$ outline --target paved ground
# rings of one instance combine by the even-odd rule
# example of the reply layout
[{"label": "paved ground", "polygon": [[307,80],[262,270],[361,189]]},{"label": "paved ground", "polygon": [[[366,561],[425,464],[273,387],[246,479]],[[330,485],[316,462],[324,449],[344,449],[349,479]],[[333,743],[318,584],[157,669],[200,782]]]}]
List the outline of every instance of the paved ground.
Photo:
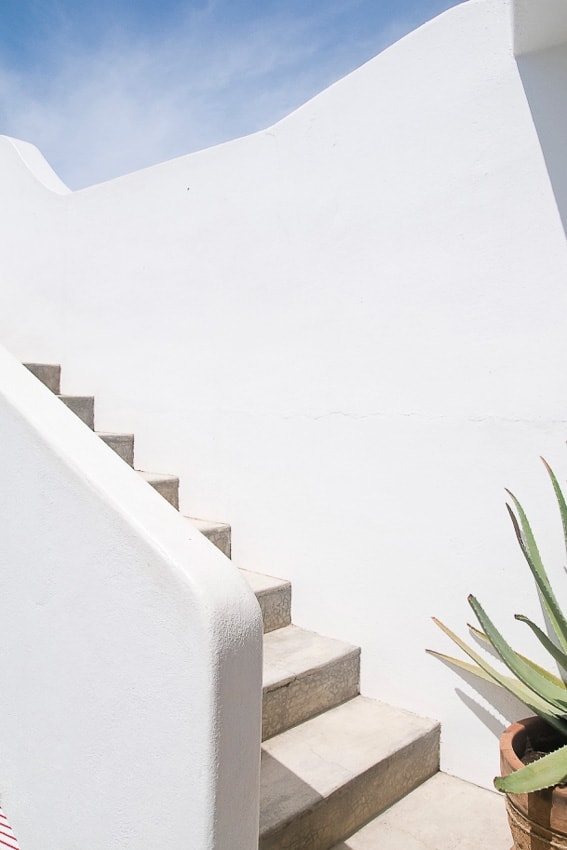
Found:
[{"label": "paved ground", "polygon": [[453,777],[439,773],[346,841],[336,846],[334,850],[510,850],[512,843],[505,813],[504,798],[498,794],[467,783]]}]

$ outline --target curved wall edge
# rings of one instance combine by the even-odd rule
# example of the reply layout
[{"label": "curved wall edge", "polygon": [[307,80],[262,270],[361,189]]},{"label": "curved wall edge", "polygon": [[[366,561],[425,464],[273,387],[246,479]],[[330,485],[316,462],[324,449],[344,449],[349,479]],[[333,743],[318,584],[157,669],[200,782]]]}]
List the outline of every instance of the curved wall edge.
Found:
[{"label": "curved wall edge", "polygon": [[[175,850],[250,849],[257,839],[259,738],[261,690],[261,619],[257,602],[232,565],[8,353],[0,349],[0,456],[3,474],[0,508],[4,558],[0,572],[0,665],[4,680],[11,681],[0,702],[0,794],[22,848],[50,850],[83,846],[111,850],[157,846],[167,834],[167,845]],[[235,681],[243,689],[238,699],[233,699]]]},{"label": "curved wall edge", "polygon": [[0,135],[0,140],[4,143],[8,144],[15,152],[33,177],[48,190],[56,194],[61,195],[71,194],[71,190],[66,186],[56,173],[36,146],[28,142],[4,135]]}]

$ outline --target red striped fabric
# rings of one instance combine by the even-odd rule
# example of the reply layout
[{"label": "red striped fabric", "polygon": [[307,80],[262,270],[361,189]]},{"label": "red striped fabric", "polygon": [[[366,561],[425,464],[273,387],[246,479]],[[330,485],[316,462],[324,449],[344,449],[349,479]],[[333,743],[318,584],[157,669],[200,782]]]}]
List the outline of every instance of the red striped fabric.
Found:
[{"label": "red striped fabric", "polygon": [[0,846],[1,850],[7,847],[11,850],[20,850],[19,845],[11,827],[6,817],[1,808],[0,809]]}]

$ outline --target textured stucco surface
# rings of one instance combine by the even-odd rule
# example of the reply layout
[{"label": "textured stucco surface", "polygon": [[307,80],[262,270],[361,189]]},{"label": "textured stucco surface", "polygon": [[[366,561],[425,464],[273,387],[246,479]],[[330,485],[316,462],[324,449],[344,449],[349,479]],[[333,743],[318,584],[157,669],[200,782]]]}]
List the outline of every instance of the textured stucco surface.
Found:
[{"label": "textured stucco surface", "polygon": [[0,701],[0,792],[22,849],[67,850],[87,846],[93,850],[136,850],[164,843],[176,850],[223,850],[228,846],[249,850],[256,841],[261,678],[261,615],[252,594],[229,562],[151,489],[21,365],[0,348],[0,455],[4,484],[0,497],[3,558],[0,573],[0,668],[5,686]]}]

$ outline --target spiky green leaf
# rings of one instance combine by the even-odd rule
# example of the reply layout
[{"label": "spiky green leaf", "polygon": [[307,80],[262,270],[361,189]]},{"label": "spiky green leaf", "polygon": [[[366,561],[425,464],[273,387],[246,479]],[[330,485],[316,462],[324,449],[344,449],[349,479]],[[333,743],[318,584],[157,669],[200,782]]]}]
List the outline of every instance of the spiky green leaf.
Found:
[{"label": "spiky green leaf", "polygon": [[[539,673],[562,689],[567,690],[567,685],[562,679],[543,667],[537,664],[527,657],[520,653],[517,653],[521,659]],[[489,639],[483,631],[470,624],[467,623],[467,627],[469,628],[476,638],[494,649]],[[523,615],[515,615],[515,618],[523,622],[530,624],[536,629],[539,628]],[[561,651],[554,647],[560,653]]]},{"label": "spiky green leaf", "polygon": [[510,670],[526,685],[546,701],[554,705],[565,714],[567,713],[567,694],[564,689],[550,681],[536,670],[515,652],[505,640],[474,596],[470,595],[468,600],[483,630],[501,659]]},{"label": "spiky green leaf", "polygon": [[[541,711],[546,711],[546,721],[548,717],[548,709],[554,708],[544,702],[532,691],[521,682],[513,677],[501,674],[487,664],[486,666],[494,671],[492,675],[477,665],[434,650],[426,649],[427,653],[458,668],[479,678],[505,689],[537,714]],[[561,724],[561,731],[567,735],[567,720]],[[560,713],[555,709],[555,717],[561,717]]]},{"label": "spiky green leaf", "polygon": [[553,471],[545,459],[542,457],[541,459],[550,477],[557,500],[561,517],[564,536],[566,551],[567,549],[567,504],[560,486],[556,477]]},{"label": "spiky green leaf", "polygon": [[462,666],[467,663],[428,649],[428,653],[449,661],[478,676],[493,682],[500,686],[526,705],[531,710],[543,718],[563,735],[567,736],[567,721],[564,717],[563,710],[548,702],[521,682],[500,672],[489,663],[471,647],[437,618],[432,618],[437,626],[478,665],[478,669],[474,665]]},{"label": "spiky green leaf", "polygon": [[530,525],[526,515],[520,503],[511,491],[507,490],[518,512],[519,522],[510,506],[506,505],[511,518],[518,542],[541,594],[546,611],[560,645],[567,653],[567,621],[557,601],[545,569]]},{"label": "spiky green leaf", "polygon": [[536,761],[505,777],[495,777],[494,784],[497,790],[513,794],[526,793],[546,789],[563,782],[567,779],[567,745],[555,751],[544,756]]},{"label": "spiky green leaf", "polygon": [[[524,615],[515,615],[515,619],[519,621],[527,624],[544,647],[563,669],[567,671],[567,654],[557,647],[545,633],[532,621]],[[552,675],[549,671],[545,671],[550,678]],[[552,677],[557,681],[562,681],[556,677]],[[543,668],[538,669],[543,670]]]}]

